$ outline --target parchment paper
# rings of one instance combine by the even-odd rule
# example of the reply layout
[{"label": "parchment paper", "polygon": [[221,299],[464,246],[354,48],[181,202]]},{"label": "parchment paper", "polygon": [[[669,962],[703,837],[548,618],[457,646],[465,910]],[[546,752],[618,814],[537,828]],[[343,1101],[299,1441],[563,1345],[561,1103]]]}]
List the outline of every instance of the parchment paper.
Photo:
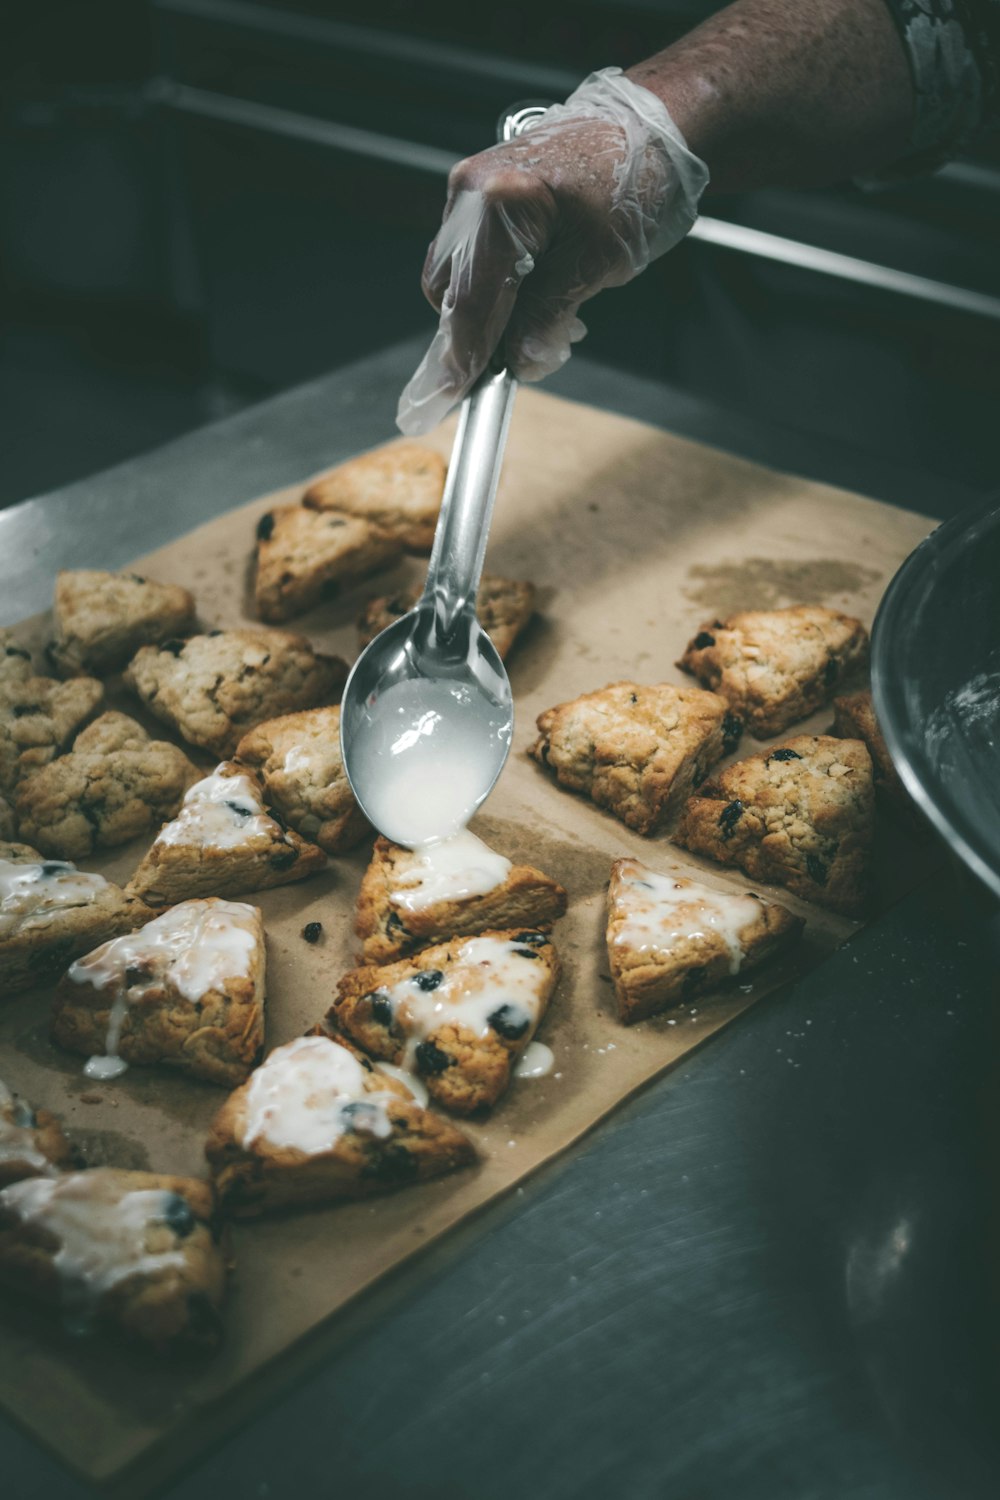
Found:
[{"label": "parchment paper", "polygon": [[[535,863],[567,886],[572,904],[554,933],[566,971],[538,1037],[555,1051],[555,1071],[542,1079],[517,1081],[489,1119],[469,1127],[483,1158],[476,1168],[380,1199],[236,1227],[225,1344],[211,1360],[166,1365],[107,1339],[74,1340],[27,1308],[0,1302],[0,1401],[27,1429],[85,1477],[134,1492],[154,1474],[162,1481],[179,1455],[212,1438],[223,1399],[282,1356],[371,1283],[578,1138],[623,1100],[768,992],[848,937],[855,924],[775,892],[808,920],[804,942],[794,954],[747,980],[627,1030],[617,1023],[603,940],[605,888],[612,859],[630,853],[661,869],[686,869],[719,886],[741,882],[658,839],[647,841],[584,801],[560,790],[525,753],[539,711],[617,679],[685,681],[674,662],[700,623],[732,609],[818,601],[870,619],[886,582],[930,527],[926,518],[746,463],[629,420],[528,390],[518,398],[486,568],[539,585],[539,615],[509,658],[517,715],[512,759],[474,830],[506,855]],[[47,1040],[47,993],[9,1002],[0,1013],[0,1075],[32,1101],[58,1111],[92,1163],[201,1174],[205,1129],[225,1094],[206,1085],[135,1066],[115,1084],[95,1086],[82,1076],[80,1058],[59,1053]],[[368,847],[311,880],[252,897],[264,910],[268,939],[268,1045],[284,1043],[321,1017],[353,956],[352,909]],[[296,489],[256,500],[136,562],[143,574],[191,586],[205,624],[230,626],[252,618],[245,601],[255,520],[274,503],[299,497]],[[420,561],[412,560],[290,624],[351,660],[357,652],[354,622],[366,598],[420,577]],[[914,880],[928,854],[887,823],[879,833],[877,908],[889,903]],[[87,865],[124,881],[144,851],[142,841]],[[323,940],[312,948],[299,936],[305,922],[322,921]],[[448,454],[453,430],[449,424],[427,441]],[[25,623],[26,639],[44,640],[47,619]],[[815,733],[830,724],[829,709],[800,726]],[[738,755],[761,748],[746,736]],[[123,694],[120,705],[143,717]]]}]

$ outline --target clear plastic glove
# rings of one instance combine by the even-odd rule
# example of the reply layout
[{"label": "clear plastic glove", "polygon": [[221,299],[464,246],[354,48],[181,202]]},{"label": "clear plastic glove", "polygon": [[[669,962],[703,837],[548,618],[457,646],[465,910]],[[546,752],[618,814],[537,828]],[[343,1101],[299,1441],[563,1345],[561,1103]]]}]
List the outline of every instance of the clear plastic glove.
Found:
[{"label": "clear plastic glove", "polygon": [[428,252],[423,274],[424,293],[441,314],[438,333],[401,397],[396,421],[403,432],[414,435],[428,431],[465,395],[501,343],[507,364],[521,381],[536,381],[558,369],[587,330],[576,314],[581,304],[605,288],[626,283],[685,236],[697,217],[697,204],[708,182],[708,169],[689,149],[661,100],[611,67],[591,75],[564,104],[552,107],[521,136],[458,163],[452,172],[442,227]]}]

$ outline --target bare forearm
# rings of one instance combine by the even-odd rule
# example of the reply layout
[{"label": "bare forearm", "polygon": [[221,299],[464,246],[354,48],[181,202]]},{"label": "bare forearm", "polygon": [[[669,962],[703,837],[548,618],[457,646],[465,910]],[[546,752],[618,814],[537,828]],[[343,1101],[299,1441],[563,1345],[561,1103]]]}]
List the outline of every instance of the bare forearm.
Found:
[{"label": "bare forearm", "polygon": [[907,153],[915,98],[904,48],[883,0],[737,0],[668,49],[628,70],[628,77],[662,98],[692,149],[709,165],[713,191],[729,191],[769,185],[815,185],[883,168]]}]

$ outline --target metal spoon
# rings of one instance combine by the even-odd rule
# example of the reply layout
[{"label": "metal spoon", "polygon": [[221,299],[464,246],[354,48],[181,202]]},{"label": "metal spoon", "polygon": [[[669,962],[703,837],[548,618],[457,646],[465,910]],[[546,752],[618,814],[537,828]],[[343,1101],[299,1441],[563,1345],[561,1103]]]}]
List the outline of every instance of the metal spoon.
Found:
[{"label": "metal spoon", "polygon": [[[379,634],[359,657],[346,683],[340,715],[341,751],[350,786],[369,822],[395,842],[416,846],[449,837],[459,831],[492,790],[509,754],[513,728],[512,694],[503,662],[475,615],[475,604],[516,386],[510,372],[492,364],[463,401],[424,592],[414,609]],[[515,106],[501,118],[501,138],[512,139],[544,112],[544,105]]]}]

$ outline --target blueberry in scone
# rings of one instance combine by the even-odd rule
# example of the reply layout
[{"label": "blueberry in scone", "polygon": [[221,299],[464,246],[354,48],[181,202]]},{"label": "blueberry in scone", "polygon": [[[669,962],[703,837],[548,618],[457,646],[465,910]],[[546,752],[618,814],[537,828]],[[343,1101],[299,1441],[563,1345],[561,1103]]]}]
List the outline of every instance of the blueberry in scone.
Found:
[{"label": "blueberry in scone", "polygon": [[16,811],[21,837],[50,857],[71,860],[83,859],[96,849],[113,847],[140,835],[176,813],[187,788],[200,774],[181,749],[165,741],[152,740],[140,724],[122,713],[104,713],[76,737],[71,751],[22,781],[16,793]]},{"label": "blueberry in scone", "polygon": [[621,681],[545,711],[536,721],[540,734],[529,754],[554,773],[560,785],[587,796],[641,834],[653,834],[678,812],[690,790],[700,784],[711,766],[738,742],[741,726],[720,698],[712,693],[665,683],[649,686]]},{"label": "blueberry in scone", "polygon": [[[533,615],[535,602],[534,584],[483,574],[477,595],[476,610],[480,623],[490,637],[501,659],[506,659],[516,639]],[[363,647],[385,628],[413,608],[422,593],[420,586],[414,586],[395,594],[371,600],[359,619],[359,643]]]},{"label": "blueberry in scone", "polygon": [[334,511],[320,511],[296,504],[275,507],[258,523],[256,550],[255,605],[258,618],[273,623],[287,620],[334,596],[342,587],[384,568],[403,553],[403,545],[365,519]]},{"label": "blueberry in scone", "polygon": [[141,646],[186,633],[193,625],[195,606],[192,594],[180,585],[160,583],[133,573],[119,573],[97,570],[62,570],[57,576],[54,603],[55,634],[46,654],[62,676],[71,677],[90,672],[99,675],[118,671]]},{"label": "blueberry in scone", "polygon": [[83,677],[65,683],[49,677],[35,675],[30,657],[9,632],[0,632],[0,792],[12,794],[20,780],[51,761],[65,746],[101,703],[104,693],[103,685],[95,679]]},{"label": "blueberry in scone", "polygon": [[214,1084],[233,1088],[245,1079],[259,1056],[264,1036],[265,957],[263,921],[257,907],[211,898],[181,902],[153,919],[140,931],[109,941],[72,963],[54,994],[50,1032],[56,1045],[89,1057],[88,1077],[114,1078],[130,1064],[167,1066]]},{"label": "blueberry in scone", "polygon": [[425,553],[431,550],[446,479],[446,463],[437,453],[418,444],[400,441],[350,460],[312,482],[302,498],[306,507],[356,516],[373,524],[410,552]]},{"label": "blueberry in scone", "polygon": [[777,735],[830,700],[846,676],[867,660],[868,634],[861,621],[824,607],[803,605],[784,609],[739,612],[704,626],[689,644],[678,666],[695,676],[704,687],[719,693],[757,739]]},{"label": "blueberry in scone", "polygon": [[340,658],[316,653],[307,639],[291,632],[261,629],[234,629],[170,641],[140,649],[125,672],[125,679],[155,716],[174,728],[190,743],[221,757],[233,755],[242,736],[255,726],[280,714],[339,701],[349,669]]},{"label": "blueberry in scone", "polygon": [[0,1078],[0,1188],[27,1177],[42,1176],[51,1177],[78,1165],[76,1154],[67,1139],[57,1118],[48,1110],[35,1108],[23,1098],[18,1096]]},{"label": "blueberry in scone", "polygon": [[674,839],[679,845],[723,864],[741,867],[753,880],[782,884],[797,895],[845,914],[857,913],[866,901],[874,816],[872,762],[863,742],[822,736],[797,736],[730,766],[691,797]]},{"label": "blueberry in scone", "polygon": [[126,891],[156,908],[203,895],[236,896],[306,878],[327,863],[324,852],[305,840],[265,808],[259,780],[253,772],[233,762],[222,762],[214,771],[191,786],[176,817],[163,826],[129,882]]},{"label": "blueberry in scone", "polygon": [[241,739],[235,755],[238,761],[253,768],[259,776],[268,802],[289,826],[333,856],[349,850],[372,832],[354,797],[344,769],[340,748],[340,706],[329,706],[286,715],[264,722]]},{"label": "blueberry in scone", "polygon": [[239,1216],[291,1207],[365,1197],[446,1173],[475,1160],[471,1142],[451,1122],[422,1107],[403,1083],[376,1070],[368,1059],[348,1043],[322,1035],[308,1035],[274,1050],[222,1107],[212,1125],[205,1151],[222,1208]]},{"label": "blueberry in scone", "polygon": [[359,891],[355,931],[362,941],[365,963],[388,963],[426,945],[490,930],[519,927],[547,931],[566,910],[566,890],[533,866],[512,863],[467,831],[453,839],[414,852],[379,837]]}]

